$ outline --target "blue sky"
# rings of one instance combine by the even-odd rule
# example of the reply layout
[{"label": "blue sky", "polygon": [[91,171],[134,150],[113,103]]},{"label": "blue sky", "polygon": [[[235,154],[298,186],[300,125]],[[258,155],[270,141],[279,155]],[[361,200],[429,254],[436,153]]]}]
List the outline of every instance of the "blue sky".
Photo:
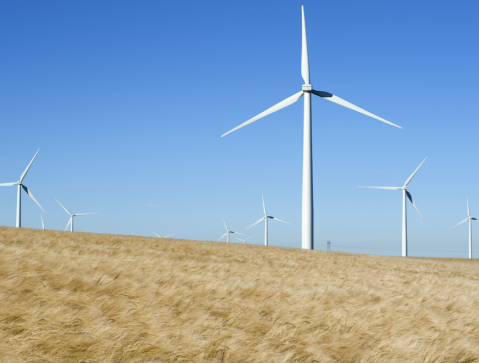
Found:
[{"label": "blue sky", "polygon": [[[101,212],[94,216],[79,217],[74,225],[78,231],[143,235],[175,233],[178,238],[216,240],[224,233],[223,215],[231,229],[241,232],[262,216],[261,193],[265,196],[268,213],[292,224],[270,223],[270,244],[278,246],[301,247],[302,101],[221,139],[220,135],[284,99],[301,90],[301,5],[305,6],[312,85],[318,90],[328,91],[403,127],[403,131],[315,97],[313,101],[313,145],[316,249],[326,249],[326,240],[331,240],[333,250],[393,255],[401,254],[401,192],[360,189],[359,185],[401,186],[427,155],[428,159],[409,186],[425,221],[408,205],[409,244],[412,255],[467,257],[467,224],[448,232],[448,228],[466,218],[466,195],[470,201],[472,214],[479,216],[476,158],[479,104],[478,47],[479,25],[476,18],[479,7],[477,1],[305,1],[177,1],[98,1],[0,2],[0,118],[2,125],[0,151],[0,183],[16,181],[38,148],[42,149],[24,181],[48,213],[44,218],[47,229],[64,229],[69,218],[53,198],[57,198],[74,213]],[[0,225],[15,226],[16,189],[3,186],[0,190]],[[40,228],[40,209],[24,194],[23,199],[23,226]],[[247,231],[252,243],[262,244],[264,227],[260,224]],[[474,241],[476,252],[479,248],[479,238]]]}]

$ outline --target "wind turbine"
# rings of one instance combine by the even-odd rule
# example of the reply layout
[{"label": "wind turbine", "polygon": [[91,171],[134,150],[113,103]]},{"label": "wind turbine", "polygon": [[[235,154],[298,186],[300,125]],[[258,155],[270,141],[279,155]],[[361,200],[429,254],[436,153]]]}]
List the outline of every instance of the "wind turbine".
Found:
[{"label": "wind turbine", "polygon": [[301,70],[302,77],[305,83],[302,87],[301,91],[288,98],[222,135],[222,137],[247,125],[259,119],[279,110],[296,102],[304,95],[304,122],[303,145],[303,175],[302,198],[302,249],[314,249],[313,203],[313,187],[312,156],[312,135],[311,131],[312,127],[311,108],[311,94],[361,113],[396,127],[401,128],[401,127],[360,108],[328,92],[314,90],[310,82],[309,64],[304,13],[304,7],[302,7],[302,47]]},{"label": "wind turbine", "polygon": [[71,225],[71,232],[75,231],[74,230],[74,217],[78,216],[94,214],[98,214],[98,212],[89,213],[73,214],[68,211],[56,198],[55,199],[63,208],[70,216],[69,222],[68,223],[65,229],[65,231],[67,230],[69,225]]},{"label": "wind turbine", "polygon": [[467,218],[454,226],[455,227],[449,228],[452,229],[461,224],[469,220],[469,259],[472,259],[472,231],[471,220],[478,220],[475,218],[470,216],[470,212],[468,200],[468,196],[467,199],[467,206],[468,218]]},{"label": "wind turbine", "polygon": [[226,233],[219,238],[218,241],[220,240],[225,236],[227,236],[227,242],[230,242],[230,236],[229,236],[231,233],[236,234],[245,235],[243,234],[238,232],[230,231],[227,226],[225,221],[223,217],[224,224],[226,229]]},{"label": "wind turbine", "polygon": [[37,152],[20,177],[19,181],[12,183],[6,183],[0,184],[0,186],[10,186],[17,185],[17,207],[16,224],[16,228],[21,228],[21,188],[25,189],[24,190],[42,210],[45,214],[45,211],[34,197],[30,190],[24,185],[22,183],[25,177],[37,155],[40,149],[39,148]]},{"label": "wind turbine", "polygon": [[246,229],[248,229],[255,225],[263,220],[265,220],[265,246],[268,246],[268,219],[271,219],[276,220],[287,224],[291,224],[290,223],[280,220],[272,216],[268,216],[267,213],[265,206],[264,198],[262,194],[264,217],[263,217],[259,220],[249,227]]},{"label": "wind turbine", "polygon": [[407,234],[407,219],[406,196],[413,205],[423,220],[424,220],[415,203],[412,198],[412,196],[408,190],[408,185],[414,176],[426,160],[428,158],[426,157],[416,170],[412,174],[406,181],[403,187],[382,187],[364,186],[360,186],[360,188],[370,188],[392,190],[403,190],[403,210],[402,233],[402,257],[408,257]]},{"label": "wind turbine", "polygon": [[42,216],[43,215],[39,215],[41,216],[42,228],[42,230],[45,230],[44,223]]},{"label": "wind turbine", "polygon": [[173,236],[174,234],[169,235],[165,236],[160,236],[154,232],[152,230],[151,232],[157,236],[159,238],[167,238]]},{"label": "wind turbine", "polygon": [[251,236],[245,239],[241,239],[236,237],[236,239],[237,239],[244,242],[245,245],[246,243],[246,241],[254,236],[254,235]]}]

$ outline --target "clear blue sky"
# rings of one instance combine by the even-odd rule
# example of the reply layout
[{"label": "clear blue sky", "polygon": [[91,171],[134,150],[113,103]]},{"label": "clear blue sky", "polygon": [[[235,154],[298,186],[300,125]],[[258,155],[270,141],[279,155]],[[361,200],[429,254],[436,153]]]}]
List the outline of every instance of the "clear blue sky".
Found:
[{"label": "clear blue sky", "polygon": [[[38,148],[42,149],[24,181],[48,213],[44,218],[47,229],[64,229],[69,218],[53,198],[57,198],[73,212],[101,212],[94,216],[77,217],[77,231],[143,235],[175,233],[178,238],[216,240],[224,233],[223,215],[231,229],[241,232],[262,216],[261,193],[265,196],[269,214],[293,224],[270,223],[270,244],[293,247],[301,246],[302,101],[221,139],[220,135],[301,89],[301,5],[305,6],[312,83],[315,89],[331,92],[403,127],[398,129],[315,97],[313,101],[313,134],[316,249],[325,249],[329,239],[334,250],[399,255],[401,246],[401,192],[361,189],[359,185],[400,186],[427,155],[428,159],[409,186],[425,221],[408,205],[409,242],[412,255],[467,257],[468,225],[447,230],[466,217],[466,195],[470,200],[472,214],[479,217],[479,195],[477,166],[479,30],[477,1],[291,1],[96,1],[0,2],[0,118],[2,126],[0,149],[0,183],[16,181]],[[0,190],[0,225],[15,226],[16,189],[3,186]],[[23,194],[23,226],[40,228],[40,209]],[[263,243],[264,226],[258,225],[247,231],[252,243]],[[479,253],[479,236],[474,243],[477,257]]]}]

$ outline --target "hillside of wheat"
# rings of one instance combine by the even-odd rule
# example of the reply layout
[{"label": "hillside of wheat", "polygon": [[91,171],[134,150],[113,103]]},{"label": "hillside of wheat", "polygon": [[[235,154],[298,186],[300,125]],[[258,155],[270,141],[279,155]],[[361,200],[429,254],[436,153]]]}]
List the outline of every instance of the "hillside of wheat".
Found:
[{"label": "hillside of wheat", "polygon": [[294,362],[479,362],[479,260],[386,257],[212,242],[9,228],[0,226],[0,362]]}]

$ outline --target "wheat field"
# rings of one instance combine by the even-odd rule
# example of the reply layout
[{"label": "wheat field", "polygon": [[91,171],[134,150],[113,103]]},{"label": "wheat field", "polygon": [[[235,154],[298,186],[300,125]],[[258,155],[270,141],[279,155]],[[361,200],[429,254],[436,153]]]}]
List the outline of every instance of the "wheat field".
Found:
[{"label": "wheat field", "polygon": [[9,228],[0,226],[0,362],[337,362],[479,362],[479,262],[475,260],[387,257],[212,242]]}]

